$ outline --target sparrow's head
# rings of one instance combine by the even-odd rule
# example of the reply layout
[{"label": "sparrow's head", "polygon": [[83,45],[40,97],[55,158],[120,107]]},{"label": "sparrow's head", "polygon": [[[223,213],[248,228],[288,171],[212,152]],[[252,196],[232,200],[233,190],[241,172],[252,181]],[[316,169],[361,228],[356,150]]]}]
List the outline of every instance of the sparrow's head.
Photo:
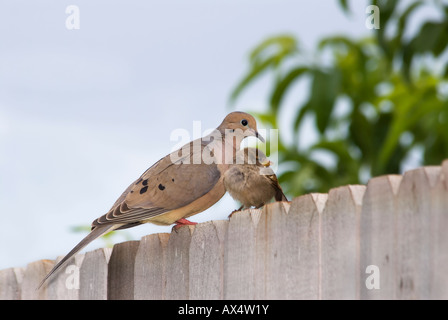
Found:
[{"label": "sparrow's head", "polygon": [[256,165],[259,167],[268,167],[273,164],[262,151],[256,148],[245,148],[241,150],[239,150],[236,154],[236,164],[249,164]]}]

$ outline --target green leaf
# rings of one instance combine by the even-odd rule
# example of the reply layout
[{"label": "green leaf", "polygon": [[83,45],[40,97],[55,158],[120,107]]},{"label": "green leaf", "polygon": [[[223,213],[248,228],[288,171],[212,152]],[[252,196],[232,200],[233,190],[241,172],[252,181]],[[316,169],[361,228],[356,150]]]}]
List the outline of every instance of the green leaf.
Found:
[{"label": "green leaf", "polygon": [[391,18],[399,2],[398,0],[390,0],[382,1],[374,0],[372,4],[378,6],[380,10],[380,17],[381,25],[382,23],[381,29],[385,29],[387,24]]},{"label": "green leaf", "polygon": [[230,104],[233,104],[243,91],[257,78],[270,68],[275,68],[279,66],[284,59],[297,52],[297,41],[291,36],[284,35],[269,38],[263,42],[252,51],[250,55],[251,69],[238,84],[232,92],[230,98]]},{"label": "green leaf", "polygon": [[349,10],[348,1],[346,0],[338,0],[339,4],[343,10],[345,14],[351,13],[350,12],[350,8]]},{"label": "green leaf", "polygon": [[447,33],[448,27],[448,21],[436,22],[431,22],[425,23],[418,34],[404,46],[403,63],[404,67],[403,72],[407,79],[410,79],[410,71],[413,59],[416,54],[421,54],[431,52],[436,57],[440,56],[444,52],[448,45]]},{"label": "green leaf", "polygon": [[403,63],[403,67],[402,72],[408,82],[410,82],[410,69],[414,53],[412,48],[409,47],[405,42],[403,38],[403,34],[405,33],[409,17],[415,10],[423,4],[423,1],[416,1],[409,6],[402,14],[398,21],[397,32],[395,38],[390,42],[392,43],[394,52],[399,50],[403,50],[403,58],[402,56]]},{"label": "green leaf", "polygon": [[409,16],[418,8],[423,4],[423,1],[416,1],[409,5],[406,9],[401,15],[398,20],[397,27],[398,27],[395,39],[397,40],[397,44],[399,44],[403,43],[402,39],[404,31],[406,30],[406,27],[409,20]]},{"label": "green leaf", "polygon": [[414,88],[411,89],[404,85],[398,86],[395,90],[389,97],[395,106],[393,118],[388,129],[387,134],[381,148],[378,158],[377,166],[378,172],[384,172],[388,166],[399,144],[399,140],[404,131],[408,131],[413,132],[416,128],[417,124],[432,114],[437,114],[443,111],[445,107],[445,103],[440,103],[437,97],[437,81],[430,76],[425,79],[421,79],[420,82],[416,82]]},{"label": "green leaf", "polygon": [[278,82],[271,96],[270,105],[273,112],[277,112],[280,105],[285,95],[285,92],[289,89],[291,85],[295,80],[310,70],[306,67],[297,67],[288,73],[282,80]]},{"label": "green leaf", "polygon": [[329,151],[335,154],[339,160],[343,162],[348,163],[352,162],[353,160],[348,150],[348,147],[346,141],[338,140],[334,141],[322,140],[321,141],[317,143],[311,147],[311,150],[315,150],[322,149]]},{"label": "green leaf", "polygon": [[375,0],[371,3],[378,6],[380,10],[380,25],[381,23],[380,29],[376,30],[377,39],[380,46],[388,58],[390,62],[393,58],[393,51],[391,45],[389,41],[386,37],[385,33],[388,28],[388,23],[392,21],[392,17],[398,3],[398,0],[393,0],[381,1]]},{"label": "green leaf", "polygon": [[253,111],[249,113],[251,114],[261,121],[263,123],[267,124],[273,128],[278,128],[276,114],[271,112],[259,112]]},{"label": "green leaf", "polygon": [[266,71],[275,64],[276,58],[277,57],[271,57],[262,63],[255,66],[252,69],[238,84],[234,90],[232,91],[230,99],[230,103],[233,104],[237,99],[240,95],[244,89],[258,77]]},{"label": "green leaf", "polygon": [[294,123],[294,131],[297,133],[299,129],[301,124],[304,117],[311,109],[312,106],[309,102],[307,103],[301,107],[299,107],[299,110]]},{"label": "green leaf", "polygon": [[360,112],[359,108],[355,108],[350,117],[351,123],[349,128],[350,132],[350,137],[358,148],[362,151],[363,161],[367,161],[371,159],[374,155],[373,145],[372,142],[373,126],[371,122]]},{"label": "green leaf", "polygon": [[314,78],[312,83],[311,94],[309,101],[310,107],[314,112],[316,116],[317,128],[322,135],[328,127],[329,121],[337,96],[339,92],[340,78],[339,72],[335,69],[325,72],[317,69],[313,71]]},{"label": "green leaf", "polygon": [[359,46],[349,38],[341,36],[334,36],[332,37],[327,37],[321,40],[318,44],[318,50],[321,51],[325,49],[325,48],[329,46],[333,49],[337,49],[337,48],[342,46],[348,49],[355,49],[359,50]]},{"label": "green leaf", "polygon": [[446,39],[443,45],[439,45],[439,39],[444,32],[447,33],[446,23],[428,22],[424,24],[419,33],[410,43],[411,48],[415,53],[419,53],[432,52],[437,56],[441,53],[447,44]]},{"label": "green leaf", "polygon": [[256,47],[252,51],[250,55],[250,62],[255,65],[266,59],[265,55],[270,55],[273,49],[276,53],[275,52],[274,56],[280,56],[295,52],[297,51],[297,41],[294,36],[286,35],[282,35],[271,37],[265,40]]}]

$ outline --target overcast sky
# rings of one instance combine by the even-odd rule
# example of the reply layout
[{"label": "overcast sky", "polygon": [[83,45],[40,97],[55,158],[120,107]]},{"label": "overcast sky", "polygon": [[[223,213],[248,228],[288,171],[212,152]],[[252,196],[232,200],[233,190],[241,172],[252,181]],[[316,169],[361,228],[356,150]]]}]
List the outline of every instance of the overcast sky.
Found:
[{"label": "overcast sky", "polygon": [[[311,52],[317,40],[324,36],[342,33],[357,37],[372,32],[364,27],[366,1],[352,1],[352,16],[346,17],[338,7],[336,0],[305,1],[301,0],[248,0],[78,1],[4,1],[0,2],[0,227],[0,268],[19,267],[39,259],[53,259],[68,252],[86,234],[74,233],[69,228],[79,225],[87,225],[107,211],[125,188],[153,163],[170,152],[176,141],[170,141],[170,133],[179,127],[192,131],[193,121],[201,121],[203,130],[216,127],[230,110],[226,107],[230,92],[247,69],[247,52],[267,36],[283,33],[291,33],[299,37],[301,45]],[[267,82],[262,81],[238,102],[237,109],[245,111],[260,110],[265,107]],[[238,206],[227,194],[216,206],[190,219],[198,222],[225,218]],[[148,233],[170,232],[171,227],[144,225],[125,232],[135,240]],[[80,10],[80,30],[68,30],[65,23],[68,16],[65,12],[68,5],[77,5]],[[87,250],[105,246],[103,240],[96,240]],[[118,237],[114,241],[124,241]]]}]

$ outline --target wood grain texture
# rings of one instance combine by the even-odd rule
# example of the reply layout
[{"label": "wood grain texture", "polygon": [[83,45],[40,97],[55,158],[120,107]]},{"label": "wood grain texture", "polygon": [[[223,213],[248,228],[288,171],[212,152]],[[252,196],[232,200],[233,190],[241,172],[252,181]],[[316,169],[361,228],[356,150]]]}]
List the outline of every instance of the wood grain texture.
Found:
[{"label": "wood grain texture", "polygon": [[23,268],[7,268],[9,269],[0,270],[0,300],[19,300],[21,297],[21,287],[23,278],[24,270]]},{"label": "wood grain texture", "polygon": [[261,209],[250,209],[238,212],[235,212],[230,219],[227,232],[226,245],[224,264],[224,299],[253,299],[257,296],[255,284],[257,275],[256,272],[256,232],[258,222],[262,213]]},{"label": "wood grain texture", "polygon": [[166,270],[167,266],[166,261],[166,249],[170,236],[168,233],[161,233],[159,234],[152,234],[144,237],[140,240],[140,244],[136,255],[135,264],[134,299],[138,300],[160,300],[165,298]]},{"label": "wood grain texture", "polygon": [[293,243],[288,243],[285,245],[290,247],[286,253],[292,255],[298,251],[298,255],[292,266],[288,266],[289,270],[288,275],[284,285],[287,289],[285,293],[285,299],[320,299],[321,295],[321,228],[321,219],[324,208],[328,198],[328,194],[318,194],[314,193],[296,198],[292,201],[288,214],[290,222],[288,228],[290,233],[295,234],[297,238],[293,239]]},{"label": "wood grain texture", "polygon": [[189,299],[189,252],[192,232],[196,226],[184,226],[175,231],[171,232],[166,251],[166,284],[165,299],[172,300]]},{"label": "wood grain texture", "polygon": [[46,275],[50,271],[54,264],[54,260],[37,260],[39,261],[32,262],[27,265],[23,276],[22,285],[22,291],[21,300],[46,300],[49,288],[53,285],[55,277],[51,279],[44,285],[39,289],[37,290],[38,286],[42,280]]},{"label": "wood grain texture", "polygon": [[[47,299],[52,300],[79,300],[79,289],[80,285],[79,280],[80,267],[84,258],[84,254],[79,254],[70,259],[69,263],[65,266],[55,275],[53,280],[51,286],[48,287],[47,294]],[[64,256],[60,256],[55,262],[59,262]]]},{"label": "wood grain texture", "polygon": [[434,247],[434,234],[435,228],[431,200],[431,189],[437,182],[440,172],[440,167],[427,167],[409,171],[405,173],[399,188],[397,204],[399,209],[397,219],[397,273],[396,286],[398,299],[429,299],[431,288],[431,271],[434,267],[435,256]]},{"label": "wood grain texture", "polygon": [[108,300],[130,300],[134,299],[134,270],[135,259],[139,244],[139,241],[128,241],[114,245],[108,266]]},{"label": "wood grain texture", "polygon": [[79,300],[107,300],[108,278],[108,265],[112,251],[112,248],[103,248],[88,252],[87,252],[83,260],[80,271],[80,279]]},{"label": "wood grain texture", "polygon": [[227,231],[228,221],[211,221],[206,223],[198,224],[195,228],[191,240],[189,255],[189,299],[196,300],[223,299],[224,295],[224,252],[225,240]]},{"label": "wood grain texture", "polygon": [[[397,211],[397,193],[403,176],[395,175],[389,175],[371,179],[367,186],[366,192],[364,196],[361,216],[360,243],[361,260],[360,265],[360,273],[361,299],[394,299],[396,296],[396,271],[395,269],[397,256],[396,245]],[[379,278],[375,278],[374,271],[368,270],[368,274],[366,271],[369,266],[374,266],[379,268]],[[379,289],[375,289],[373,281],[379,281]],[[370,286],[368,288],[365,281],[369,281]]]},{"label": "wood grain texture", "polygon": [[322,237],[322,276],[321,280],[322,292],[322,299],[358,299],[360,293],[359,284],[360,286],[359,250],[360,226],[359,226],[362,202],[362,200],[365,190],[365,186],[345,186],[330,190],[324,211],[322,215],[322,223],[321,227]]},{"label": "wood grain texture", "polygon": [[431,292],[430,299],[435,299],[448,300],[448,275],[447,271],[448,261],[448,234],[447,230],[448,224],[448,161],[444,161],[437,182],[431,190],[431,198],[433,223],[434,249],[434,268],[431,279]]},{"label": "wood grain texture", "polygon": [[[318,247],[319,216],[316,210],[304,210],[308,200],[314,203],[312,196],[296,197],[291,206],[286,206],[280,202],[275,202],[264,207],[257,229],[257,253],[256,286],[257,299],[296,299],[312,297],[317,298],[318,286],[319,261],[317,251],[315,257],[307,256],[309,246]],[[306,277],[308,281],[303,281]]]}]

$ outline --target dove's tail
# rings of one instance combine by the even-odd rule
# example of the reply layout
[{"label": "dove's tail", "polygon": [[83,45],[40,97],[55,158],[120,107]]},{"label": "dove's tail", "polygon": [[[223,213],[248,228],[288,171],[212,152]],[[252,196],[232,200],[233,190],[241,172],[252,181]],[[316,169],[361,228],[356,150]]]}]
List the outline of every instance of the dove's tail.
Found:
[{"label": "dove's tail", "polygon": [[45,277],[41,282],[37,288],[37,290],[41,288],[44,283],[58,270],[69,261],[69,259],[95,239],[110,231],[114,230],[116,227],[116,225],[108,225],[96,227],[80,242],[60,261],[59,261]]}]

